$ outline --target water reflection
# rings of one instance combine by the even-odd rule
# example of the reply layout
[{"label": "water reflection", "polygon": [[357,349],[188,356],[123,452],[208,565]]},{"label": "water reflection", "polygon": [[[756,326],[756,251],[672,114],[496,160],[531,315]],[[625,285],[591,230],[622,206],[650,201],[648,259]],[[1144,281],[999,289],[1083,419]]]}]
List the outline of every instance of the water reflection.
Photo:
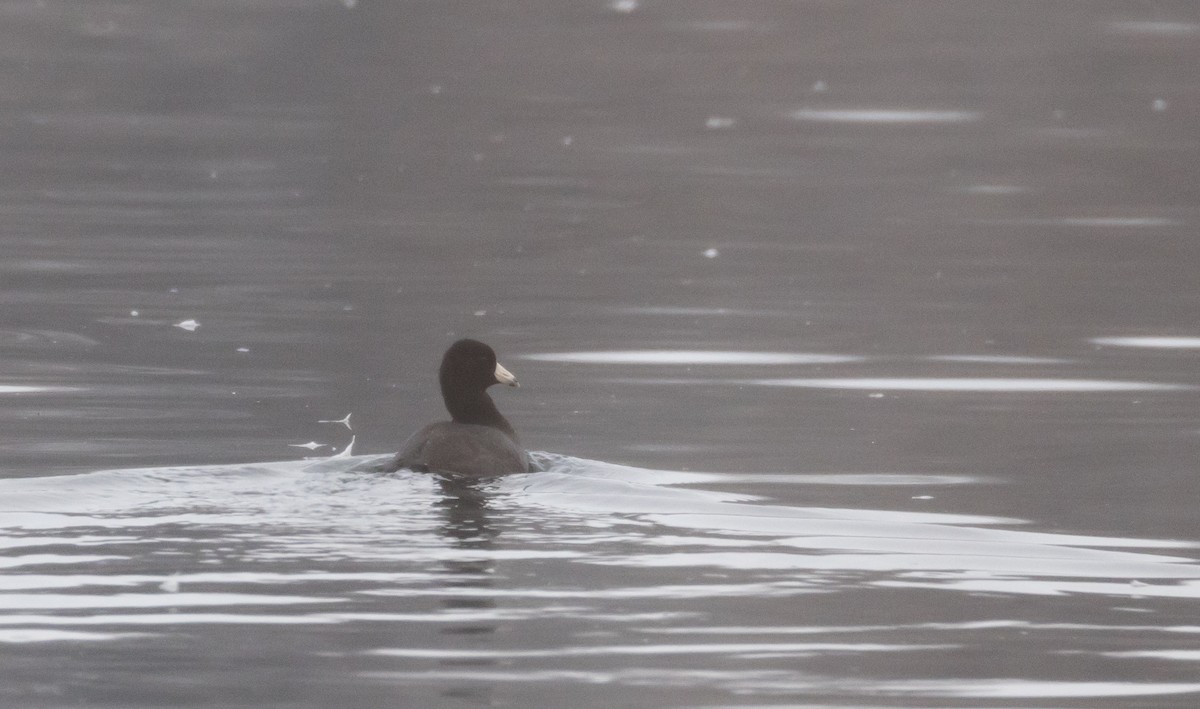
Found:
[{"label": "water reflection", "polygon": [[446,537],[454,541],[458,549],[489,549],[496,532],[488,523],[488,488],[490,480],[459,476],[437,475],[436,480],[441,497],[436,504],[446,516],[442,528]]},{"label": "water reflection", "polygon": [[[496,570],[494,558],[487,553],[493,550],[497,531],[489,522],[489,481],[453,475],[438,475],[437,480],[440,497],[436,504],[444,516],[441,526],[442,533],[456,550],[481,552],[476,557],[448,558],[442,560],[445,590],[450,591],[459,589],[472,591],[469,596],[450,592],[439,601],[443,611],[449,618],[461,619],[444,624],[439,630],[442,635],[461,638],[473,645],[492,643],[499,627],[496,621],[497,599],[488,594],[494,587]],[[492,702],[490,688],[477,682],[459,681],[451,683],[440,692],[444,696],[470,700],[475,703],[488,704]],[[486,669],[495,665],[495,661],[484,656],[439,658],[439,665],[446,667],[466,667]]]},{"label": "water reflection", "polygon": [[[437,480],[441,496],[436,505],[445,513],[441,531],[456,550],[483,552],[473,558],[469,555],[441,560],[445,577],[444,583],[448,589],[471,589],[471,595],[450,594],[441,601],[443,607],[452,614],[465,610],[476,616],[481,616],[496,608],[495,599],[487,596],[487,590],[494,587],[495,562],[487,552],[494,548],[493,540],[497,532],[488,524],[487,498],[486,485],[478,480],[439,476]],[[440,632],[447,634],[476,635],[489,635],[497,632],[494,623],[471,623],[446,625]]]}]

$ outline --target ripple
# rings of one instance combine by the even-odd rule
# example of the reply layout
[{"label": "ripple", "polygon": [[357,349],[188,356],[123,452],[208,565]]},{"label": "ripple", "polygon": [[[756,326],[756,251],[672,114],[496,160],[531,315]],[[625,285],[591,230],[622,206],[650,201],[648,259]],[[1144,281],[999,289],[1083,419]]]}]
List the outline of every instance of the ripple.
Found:
[{"label": "ripple", "polygon": [[1188,22],[1158,21],[1117,21],[1109,24],[1111,30],[1124,33],[1165,36],[1187,36],[1200,32],[1200,24]]},{"label": "ripple", "polygon": [[1094,344],[1108,346],[1159,349],[1200,349],[1200,337],[1172,336],[1131,336],[1127,337],[1116,336],[1092,338],[1088,341]]},{"label": "ripple", "polygon": [[[100,626],[171,626],[170,615],[192,625],[299,625],[382,621],[413,623],[431,599],[457,609],[427,622],[519,622],[524,618],[483,616],[528,608],[542,621],[551,614],[578,618],[644,602],[648,613],[678,613],[681,602],[786,598],[834,593],[848,589],[934,589],[962,594],[1065,595],[1195,599],[1200,593],[1200,570],[1190,541],[1078,535],[999,528],[1024,522],[1018,518],[876,508],[862,509],[777,504],[744,493],[746,479],[721,474],[651,470],[535,452],[540,472],[509,476],[488,485],[487,517],[507,542],[497,546],[460,545],[437,509],[452,501],[455,515],[479,514],[466,499],[453,502],[429,475],[354,472],[386,456],[246,465],[132,469],[51,478],[0,480],[2,526],[12,541],[4,562],[22,570],[0,585],[0,628],[45,627],[84,631]],[[796,476],[800,484],[926,485],[978,483],[978,477],[871,472]],[[561,570],[563,584],[516,578],[476,585],[492,567]],[[239,549],[235,564],[226,569],[191,565],[189,558],[226,558],[229,548]],[[463,585],[443,583],[445,569],[472,569]],[[675,487],[713,481],[738,483],[734,491]],[[614,583],[576,583],[590,573]],[[758,647],[747,652],[791,651]],[[487,599],[500,611],[475,603]]]},{"label": "ripple", "polygon": [[1177,220],[1161,217],[1146,216],[1144,217],[1066,217],[1055,220],[1056,223],[1071,226],[1096,227],[1150,227],[1175,226],[1181,224]]},{"label": "ripple", "polygon": [[[1187,564],[1188,558],[1129,552],[1101,551],[1002,541],[1003,535],[996,534],[997,540],[920,538],[921,552],[913,552],[914,539],[883,540],[863,537],[808,537],[779,540],[779,545],[814,553],[755,551],[746,548],[726,551],[643,554],[592,560],[591,564],[635,568],[709,568],[747,572],[844,572],[849,571],[916,575],[925,571],[941,574],[968,573],[995,575],[995,580],[951,582],[938,578],[926,583],[884,579],[874,584],[882,587],[953,588],[1027,595],[1056,595],[1076,593],[1145,597],[1197,598],[1200,587],[1175,580],[1195,578],[1197,569]],[[1053,577],[1069,576],[1080,579],[1107,579],[1114,576],[1164,580],[1170,583],[1135,585],[1105,581],[1062,581]],[[655,519],[669,525],[671,521],[665,514]]]},{"label": "ripple", "polygon": [[342,622],[335,614],[299,614],[291,613],[276,615],[245,613],[199,613],[182,611],[176,607],[171,607],[167,613],[117,613],[97,615],[73,615],[67,616],[45,615],[0,615],[0,625],[33,625],[46,626],[69,625],[139,626],[218,625],[327,625]]},{"label": "ripple", "polygon": [[100,344],[97,340],[75,333],[50,330],[33,330],[29,331],[9,330],[0,330],[0,346],[12,346],[36,348],[42,348],[56,346],[87,347],[93,347]]},{"label": "ripple", "polygon": [[648,315],[710,316],[725,316],[729,315],[746,316],[768,316],[784,314],[783,312],[717,307],[654,306],[639,306],[637,307],[618,308],[618,312]]},{"label": "ripple", "polygon": [[472,650],[421,648],[384,648],[365,652],[370,655],[413,658],[468,660],[553,657],[724,654],[738,655],[768,653],[782,655],[800,655],[836,653],[889,652],[956,648],[960,645],[920,645],[865,643],[763,643],[652,644],[562,647],[531,650]]},{"label": "ripple", "polygon": [[[871,697],[874,701],[868,705],[856,702],[853,706],[883,708],[877,702],[880,697],[924,697],[994,699],[1162,696],[1200,692],[1199,683],[1136,681],[1068,681],[1020,679],[877,680],[858,674],[843,678],[780,670],[750,670],[724,671],[712,669],[632,668],[601,670],[568,670],[525,668],[512,669],[493,666],[488,662],[485,669],[470,667],[466,669],[422,669],[418,671],[370,671],[359,673],[361,677],[392,682],[441,684],[464,681],[523,684],[534,682],[572,683],[583,686],[679,687],[683,688],[712,687],[741,696],[784,695],[856,696]],[[723,708],[747,706],[763,707],[783,705],[757,703],[752,705],[738,704],[704,705]],[[750,656],[761,658],[774,653],[754,653]],[[486,662],[493,658],[485,655],[476,659]]]},{"label": "ripple", "polygon": [[42,642],[85,642],[108,641],[149,636],[145,633],[126,633],[96,632],[53,629],[35,629],[24,628],[20,629],[6,629],[0,630],[0,643],[16,644]]},{"label": "ripple", "polygon": [[337,599],[301,596],[275,596],[263,594],[214,593],[157,593],[151,594],[123,593],[108,595],[71,594],[0,594],[0,608],[10,610],[110,608],[151,608],[164,607],[173,608],[195,606],[272,605],[334,603],[343,602]]},{"label": "ripple", "polygon": [[43,392],[59,390],[54,387],[21,385],[0,385],[0,394],[11,393],[24,393]]},{"label": "ripple", "polygon": [[792,112],[789,117],[799,121],[860,124],[936,124],[968,122],[978,120],[982,114],[972,111],[950,110],[886,109],[801,109]]},{"label": "ripple", "polygon": [[1046,357],[1001,355],[963,355],[953,354],[951,355],[938,355],[930,356],[926,359],[933,361],[990,364],[1013,364],[1024,365],[1047,364],[1068,364],[1076,361],[1071,359]]},{"label": "ripple", "polygon": [[975,184],[961,189],[968,194],[989,195],[1007,195],[1024,193],[1028,191],[1028,188],[1020,185],[1004,184]]},{"label": "ripple", "polygon": [[711,477],[701,478],[704,482],[727,482],[802,485],[865,486],[924,486],[965,485],[997,482],[980,476],[932,474],[882,473],[829,473],[825,474],[765,473],[754,474],[736,473],[710,473]]},{"label": "ripple", "polygon": [[521,355],[519,359],[556,362],[611,364],[687,365],[772,365],[795,364],[829,364],[863,361],[862,357],[857,356],[811,353],[752,352],[705,350],[616,350],[612,351],[586,351],[551,353],[536,353]]},{"label": "ripple", "polygon": [[816,592],[815,587],[799,579],[768,583],[748,582],[717,584],[692,583],[677,585],[667,585],[587,589],[529,588],[451,587],[420,589],[387,588],[365,590],[357,593],[362,596],[456,598],[470,598],[539,600],[632,600],[641,599],[684,600],[757,597],[785,597]]},{"label": "ripple", "polygon": [[[926,582],[901,580],[879,580],[873,585],[890,588],[905,588],[948,589],[971,593],[1013,594],[1043,596],[1060,596],[1092,594],[1128,598],[1163,598],[1200,600],[1200,584],[1193,582],[1165,583],[1149,583],[1125,581],[1081,581],[1060,579],[1008,578],[996,578],[951,580],[940,578]],[[1160,576],[1156,577],[1142,576],[1146,578],[1167,578]],[[1098,575],[1104,575],[1097,567]]]},{"label": "ripple", "polygon": [[125,560],[126,556],[104,555],[79,555],[57,554],[31,554],[29,555],[0,559],[0,569],[7,569],[35,565],[80,565],[99,562]]},{"label": "ripple", "polygon": [[918,680],[881,683],[873,687],[878,691],[890,694],[914,694],[937,697],[988,698],[1113,697],[1165,695],[1200,692],[1200,683],[1176,683],[1097,681],[1058,681],[1014,679],[992,680]]},{"label": "ripple", "polygon": [[1024,393],[1029,392],[1059,393],[1080,392],[1175,391],[1191,390],[1196,387],[1180,384],[1109,380],[1026,378],[817,378],[767,379],[745,382],[764,386],[883,391],[994,392]]},{"label": "ripple", "polygon": [[1167,650],[1127,651],[1105,652],[1100,654],[1105,657],[1128,658],[1141,658],[1164,659],[1174,661],[1200,662],[1200,650],[1173,649]]},{"label": "ripple", "polygon": [[1156,216],[1110,216],[1106,217],[1065,217],[1043,218],[1010,218],[970,220],[970,223],[991,226],[1057,226],[1109,228],[1152,228],[1182,225],[1179,220]]}]

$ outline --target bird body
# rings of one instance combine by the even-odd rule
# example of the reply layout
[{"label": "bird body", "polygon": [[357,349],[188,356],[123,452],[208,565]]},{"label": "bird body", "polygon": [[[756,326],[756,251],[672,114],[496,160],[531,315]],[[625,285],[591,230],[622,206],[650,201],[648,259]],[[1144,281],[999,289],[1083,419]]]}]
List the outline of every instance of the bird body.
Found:
[{"label": "bird body", "polygon": [[529,458],[510,423],[499,412],[485,389],[495,384],[518,385],[515,377],[497,362],[493,349],[477,340],[464,339],[456,342],[445,352],[439,372],[439,382],[444,402],[452,420],[428,424],[410,436],[394,459],[391,469],[409,468],[414,470],[451,473],[481,477],[529,471]]},{"label": "bird body", "polygon": [[483,476],[493,476],[516,472],[529,472],[528,456],[514,440],[498,429],[487,426],[444,421],[429,424],[415,433],[405,442],[397,456],[397,461],[403,461],[401,466],[417,470],[449,472]]}]

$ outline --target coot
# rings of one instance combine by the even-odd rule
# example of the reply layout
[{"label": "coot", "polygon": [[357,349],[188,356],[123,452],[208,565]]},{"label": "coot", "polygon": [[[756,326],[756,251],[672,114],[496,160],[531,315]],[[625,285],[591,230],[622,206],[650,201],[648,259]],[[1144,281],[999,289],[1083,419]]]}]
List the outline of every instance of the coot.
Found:
[{"label": "coot", "polygon": [[477,340],[463,339],[452,344],[444,354],[439,372],[439,381],[444,403],[453,420],[432,423],[419,430],[405,442],[389,469],[409,468],[414,470],[444,472],[475,476],[489,476],[529,471],[529,459],[510,423],[499,412],[485,389],[497,383],[518,387],[517,379],[498,362],[492,348]]}]

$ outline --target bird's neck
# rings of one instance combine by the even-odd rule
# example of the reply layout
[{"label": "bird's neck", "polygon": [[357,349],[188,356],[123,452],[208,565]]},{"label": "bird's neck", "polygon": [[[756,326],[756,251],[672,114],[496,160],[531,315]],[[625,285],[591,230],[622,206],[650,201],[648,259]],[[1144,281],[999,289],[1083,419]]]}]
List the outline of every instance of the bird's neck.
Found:
[{"label": "bird's neck", "polygon": [[453,421],[457,423],[481,425],[499,429],[515,441],[517,437],[513,428],[496,407],[490,396],[484,391],[473,393],[464,393],[460,391],[452,391],[443,386],[443,399]]}]

